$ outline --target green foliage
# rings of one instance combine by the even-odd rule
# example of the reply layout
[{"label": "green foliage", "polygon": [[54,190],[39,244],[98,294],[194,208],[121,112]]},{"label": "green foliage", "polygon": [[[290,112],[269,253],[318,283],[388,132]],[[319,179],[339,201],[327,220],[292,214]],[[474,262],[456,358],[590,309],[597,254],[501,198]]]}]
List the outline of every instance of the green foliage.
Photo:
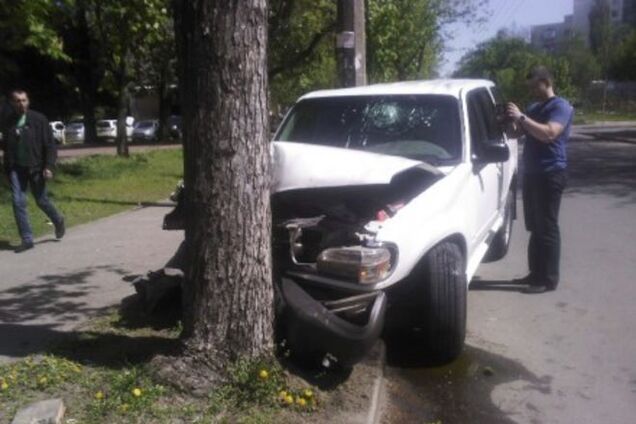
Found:
[{"label": "green foliage", "polygon": [[370,82],[403,80],[428,77],[431,73],[441,46],[439,32],[440,11],[437,0],[420,0],[416,1],[404,0],[369,0],[368,5],[368,14],[369,18],[367,40],[368,50],[367,54],[368,60],[367,69]]},{"label": "green foliage", "polygon": [[269,28],[269,70],[272,105],[274,110],[278,109],[278,105],[288,105],[293,103],[299,95],[311,90],[332,87],[336,84],[336,66],[334,48],[335,38],[336,4],[333,0],[271,0],[270,5]]},{"label": "green foliage", "polygon": [[92,374],[85,383],[93,394],[93,398],[87,407],[87,416],[93,422],[98,422],[109,416],[119,414],[123,415],[134,416],[150,409],[156,400],[166,393],[166,389],[162,385],[154,384],[147,372],[139,367],[130,367],[124,370]]},{"label": "green foliage", "polygon": [[538,51],[521,39],[511,38],[495,38],[481,44],[474,50],[466,55],[460,60],[459,67],[454,76],[459,77],[484,78],[496,81],[505,98],[523,105],[527,104],[530,100],[526,82],[527,73],[533,66],[540,65],[547,66],[552,72],[555,78],[555,86],[558,93],[573,100],[577,97],[578,93],[572,82],[571,68],[566,59],[556,56],[552,56]]},{"label": "green foliage", "polygon": [[233,363],[228,370],[229,378],[227,392],[239,406],[245,404],[251,404],[255,403],[265,405],[271,405],[276,403],[277,398],[279,391],[285,387],[285,381],[283,371],[279,364],[274,359],[266,358],[260,359],[241,359]]},{"label": "green foliage", "polygon": [[592,80],[598,79],[601,75],[601,67],[599,62],[590,49],[586,45],[583,39],[579,36],[575,36],[561,43],[556,54],[568,63],[571,76],[571,80],[572,84],[579,93],[583,93],[587,88]]},{"label": "green foliage", "polygon": [[0,51],[15,51],[27,47],[33,48],[43,54],[56,59],[68,59],[63,50],[63,43],[54,25],[56,24],[55,15],[56,2],[52,0],[14,0],[3,2],[0,12]]},{"label": "green foliage", "polygon": [[623,80],[636,81],[636,30],[633,30],[629,36],[625,38],[623,42],[619,44],[615,51],[615,55],[611,67],[610,72],[613,77],[619,80]]}]

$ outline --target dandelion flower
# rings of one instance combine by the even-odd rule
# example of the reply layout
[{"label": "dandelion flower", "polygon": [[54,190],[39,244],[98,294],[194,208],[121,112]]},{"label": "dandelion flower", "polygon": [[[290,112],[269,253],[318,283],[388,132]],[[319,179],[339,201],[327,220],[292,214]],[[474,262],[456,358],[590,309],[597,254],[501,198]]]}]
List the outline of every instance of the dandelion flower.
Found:
[{"label": "dandelion flower", "polygon": [[98,391],[97,393],[96,391],[95,398],[98,400],[102,400],[104,397],[104,395],[102,391]]},{"label": "dandelion flower", "polygon": [[140,397],[142,394],[142,392],[140,388],[135,388],[132,390],[132,394],[136,397]]},{"label": "dandelion flower", "polygon": [[296,402],[299,406],[304,407],[306,404],[306,400],[304,398],[298,397],[297,396]]},{"label": "dandelion flower", "polygon": [[313,391],[310,389],[305,389],[303,393],[303,394],[305,398],[312,398],[313,396]]},{"label": "dandelion flower", "polygon": [[288,393],[284,390],[281,390],[279,393],[279,399],[280,397],[283,401],[286,398],[287,394]]},{"label": "dandelion flower", "polygon": [[39,379],[39,383],[42,385],[48,384],[47,383],[48,381],[46,377],[42,377]]},{"label": "dandelion flower", "polygon": [[7,384],[4,380],[0,385],[0,389],[4,391],[5,389],[6,391],[9,387],[8,382]]},{"label": "dandelion flower", "polygon": [[261,369],[259,373],[259,377],[264,380],[268,378],[269,376],[269,374],[267,370],[263,369]]},{"label": "dandelion flower", "polygon": [[285,398],[285,402],[288,406],[289,405],[293,404],[294,400],[293,396],[289,395],[288,394]]}]

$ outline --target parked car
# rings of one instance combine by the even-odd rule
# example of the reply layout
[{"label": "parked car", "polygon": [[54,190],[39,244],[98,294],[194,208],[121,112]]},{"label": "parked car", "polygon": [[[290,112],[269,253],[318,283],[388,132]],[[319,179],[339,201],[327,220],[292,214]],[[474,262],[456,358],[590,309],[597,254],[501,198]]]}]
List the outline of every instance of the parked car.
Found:
[{"label": "parked car", "polygon": [[423,340],[424,354],[439,361],[450,361],[462,352],[466,330],[467,288],[480,262],[501,259],[506,255],[516,211],[517,140],[506,138],[497,115],[499,95],[493,82],[482,80],[436,80],[398,83],[309,93],[298,100],[279,128],[272,144],[274,186],[272,192],[274,278],[277,289],[277,310],[282,334],[294,355],[319,361],[326,357],[346,366],[358,362],[384,332]]},{"label": "parked car", "polygon": [[97,121],[96,126],[97,138],[103,140],[114,141],[117,136],[117,120],[113,119],[106,119]]},{"label": "parked car", "polygon": [[[97,121],[96,126],[97,138],[102,140],[113,141],[117,138],[118,131],[117,130],[117,119],[105,119]],[[134,118],[130,117],[126,117],[126,135],[129,140],[132,137],[134,128]]]},{"label": "parked car", "polygon": [[64,131],[65,141],[68,143],[83,143],[85,138],[84,124],[82,120],[73,120],[68,122],[66,126]]},{"label": "parked car", "polygon": [[147,142],[149,141],[154,142],[158,142],[158,134],[159,122],[156,120],[144,120],[142,121],[138,121],[135,126],[132,134],[132,138],[134,142]]},{"label": "parked car", "polygon": [[65,127],[62,121],[52,121],[48,124],[50,124],[53,135],[54,138],[57,144],[65,144]]}]

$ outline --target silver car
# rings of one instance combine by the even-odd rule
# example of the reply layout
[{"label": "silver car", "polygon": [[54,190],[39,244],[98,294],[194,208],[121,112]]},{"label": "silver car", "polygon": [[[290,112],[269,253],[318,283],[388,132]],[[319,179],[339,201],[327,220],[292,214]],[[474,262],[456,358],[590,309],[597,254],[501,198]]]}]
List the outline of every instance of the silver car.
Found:
[{"label": "silver car", "polygon": [[144,120],[136,123],[133,132],[132,137],[134,142],[157,142],[159,134],[158,135],[159,122],[156,120]]},{"label": "silver car", "polygon": [[74,120],[67,123],[64,132],[65,141],[68,143],[83,143],[85,138],[85,129],[84,124],[82,120]]}]

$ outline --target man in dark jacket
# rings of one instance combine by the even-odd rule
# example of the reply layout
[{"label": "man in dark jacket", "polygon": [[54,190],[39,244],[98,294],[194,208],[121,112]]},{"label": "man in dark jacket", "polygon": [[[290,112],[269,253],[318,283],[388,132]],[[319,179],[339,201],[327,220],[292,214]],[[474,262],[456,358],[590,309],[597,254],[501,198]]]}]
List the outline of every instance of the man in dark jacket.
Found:
[{"label": "man in dark jacket", "polygon": [[22,241],[21,245],[16,248],[16,254],[33,248],[33,236],[27,211],[27,200],[26,193],[29,186],[38,206],[48,217],[54,225],[56,238],[60,239],[64,236],[65,230],[64,219],[47,197],[46,180],[52,179],[57,155],[56,147],[49,123],[45,116],[29,109],[29,99],[27,93],[22,90],[15,90],[10,93],[10,102],[14,112],[3,125],[3,149],[4,169],[9,180],[12,196],[14,215]]}]

